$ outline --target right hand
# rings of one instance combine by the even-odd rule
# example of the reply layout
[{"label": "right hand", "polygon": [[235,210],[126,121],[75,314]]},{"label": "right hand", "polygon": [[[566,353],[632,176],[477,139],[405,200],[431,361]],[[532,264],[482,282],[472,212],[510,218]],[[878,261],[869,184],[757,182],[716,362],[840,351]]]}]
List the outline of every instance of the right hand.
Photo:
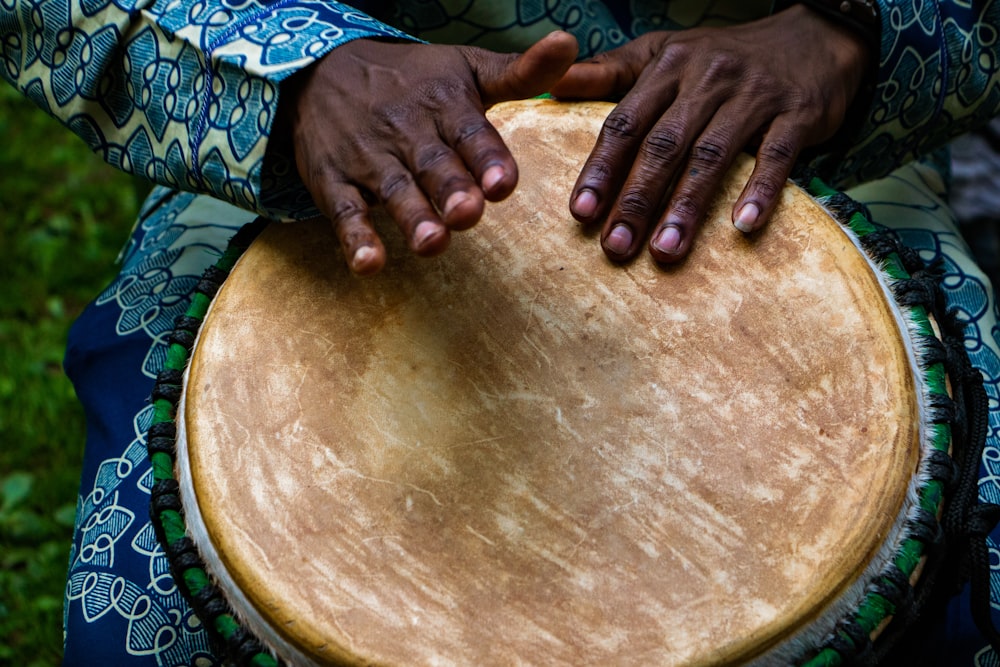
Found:
[{"label": "right hand", "polygon": [[379,201],[407,238],[410,249],[419,256],[435,256],[447,247],[451,230],[464,230],[479,222],[486,200],[499,201],[512,192],[518,180],[517,165],[502,140],[485,116],[485,108],[502,101],[532,97],[547,91],[568,69],[578,53],[575,37],[558,31],[537,42],[522,55],[499,54],[477,48],[361,39],[342,45],[282,86],[282,106],[290,121],[297,170],[321,212],[332,222],[352,272],[371,275],[384,267],[386,250],[371,221],[367,198]]}]

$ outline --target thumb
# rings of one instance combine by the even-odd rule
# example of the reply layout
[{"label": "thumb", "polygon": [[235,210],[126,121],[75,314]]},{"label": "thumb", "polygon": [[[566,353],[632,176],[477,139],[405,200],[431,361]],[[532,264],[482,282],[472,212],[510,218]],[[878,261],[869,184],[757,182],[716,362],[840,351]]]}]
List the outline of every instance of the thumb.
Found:
[{"label": "thumb", "polygon": [[521,54],[499,54],[482,49],[468,48],[463,52],[475,75],[481,97],[486,107],[500,102],[533,97],[544,93],[564,75],[576,58],[578,51],[576,38],[567,32],[555,31],[538,41]]},{"label": "thumb", "polygon": [[611,51],[603,53],[588,61],[572,65],[563,77],[553,84],[551,92],[556,98],[575,99],[605,99],[621,97],[630,90],[654,55],[650,48],[649,40],[639,38]]}]

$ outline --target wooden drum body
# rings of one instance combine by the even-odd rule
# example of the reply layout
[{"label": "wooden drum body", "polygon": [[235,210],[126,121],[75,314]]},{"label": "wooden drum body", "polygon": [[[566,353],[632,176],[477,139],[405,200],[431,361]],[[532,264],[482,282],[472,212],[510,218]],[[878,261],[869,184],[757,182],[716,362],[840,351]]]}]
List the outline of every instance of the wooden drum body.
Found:
[{"label": "wooden drum body", "polygon": [[472,230],[456,235],[447,254],[432,260],[413,258],[399,244],[383,274],[363,279],[349,275],[327,224],[270,225],[244,254],[216,297],[195,346],[178,415],[177,471],[187,522],[211,573],[245,626],[290,663],[422,664],[697,665],[796,662],[815,654],[838,620],[864,604],[872,579],[894,559],[907,536],[906,516],[918,501],[917,471],[930,437],[921,421],[927,392],[907,331],[909,314],[892,301],[882,276],[837,221],[797,188],[789,187],[767,230],[748,239],[733,228],[728,213],[751,167],[749,159],[735,167],[688,260],[678,267],[660,269],[645,255],[627,266],[613,266],[567,213],[568,192],[611,106],[540,101],[499,106],[490,115],[519,162],[520,187]]}]

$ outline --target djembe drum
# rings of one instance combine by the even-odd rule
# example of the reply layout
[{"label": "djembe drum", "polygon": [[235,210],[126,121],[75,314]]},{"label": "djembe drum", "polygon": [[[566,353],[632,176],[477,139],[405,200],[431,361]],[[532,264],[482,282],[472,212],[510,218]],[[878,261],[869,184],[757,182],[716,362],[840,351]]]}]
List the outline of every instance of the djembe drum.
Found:
[{"label": "djembe drum", "polygon": [[205,621],[245,663],[425,664],[836,664],[891,633],[933,548],[952,446],[943,365],[928,350],[940,349],[923,306],[897,304],[889,284],[909,280],[892,245],[873,261],[861,247],[879,235],[861,215],[851,215],[849,231],[804,192],[789,185],[767,230],[748,238],[732,229],[728,212],[751,166],[749,158],[734,168],[686,263],[663,270],[644,256],[627,266],[613,266],[567,214],[568,192],[611,106],[536,101],[498,106],[489,114],[521,165],[520,187],[438,259],[412,259],[399,242],[381,275],[360,279],[347,274],[328,225],[300,223],[266,227],[223,280],[248,239],[241,236],[194,297],[155,395],[158,414],[149,439],[157,481],[152,510],[176,577]]}]

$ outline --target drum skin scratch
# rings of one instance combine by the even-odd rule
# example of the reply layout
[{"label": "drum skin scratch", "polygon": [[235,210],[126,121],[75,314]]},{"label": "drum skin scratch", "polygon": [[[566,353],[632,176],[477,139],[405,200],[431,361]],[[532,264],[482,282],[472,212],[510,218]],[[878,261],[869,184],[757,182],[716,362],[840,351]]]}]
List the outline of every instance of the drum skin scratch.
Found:
[{"label": "drum skin scratch", "polygon": [[[907,360],[879,287],[833,221],[808,223],[820,208],[786,193],[771,227],[747,240],[732,228],[724,201],[716,206],[684,266],[663,272],[647,259],[613,267],[564,210],[570,184],[544,174],[574,174],[600,124],[600,107],[561,106],[558,122],[546,117],[552,104],[529,104],[545,129],[500,106],[490,116],[519,158],[521,185],[507,201],[489,206],[483,224],[454,238],[450,252],[433,260],[408,260],[402,245],[388,247],[396,261],[378,276],[360,281],[329,262],[337,241],[324,225],[273,225],[250,248],[220,292],[192,362],[191,387],[213,387],[190,402],[191,465],[204,519],[236,583],[258,609],[280,599],[270,616],[275,632],[318,663],[340,660],[363,664],[524,664],[541,654],[554,666],[601,662],[684,666],[745,663],[798,630],[852,583],[902,505],[909,472],[915,468],[917,418]],[[559,141],[558,154],[532,158],[530,146]],[[268,341],[255,356],[231,343],[240,339]],[[284,566],[291,554],[319,579]],[[735,168],[729,191],[753,165],[745,160]],[[309,324],[281,325],[285,313]]]}]

